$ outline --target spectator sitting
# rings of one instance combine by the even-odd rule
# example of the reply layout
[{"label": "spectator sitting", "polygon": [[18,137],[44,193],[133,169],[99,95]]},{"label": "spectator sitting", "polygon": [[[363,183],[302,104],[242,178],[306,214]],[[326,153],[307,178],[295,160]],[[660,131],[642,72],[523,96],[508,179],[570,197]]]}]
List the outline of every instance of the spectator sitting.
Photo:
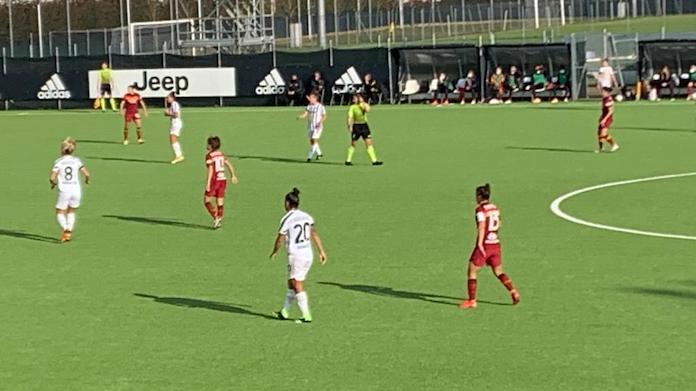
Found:
[{"label": "spectator sitting", "polygon": [[466,101],[466,95],[471,93],[472,99],[471,104],[476,104],[478,100],[478,84],[476,76],[474,70],[469,70],[466,77],[458,80],[456,87],[459,93],[460,103],[465,105]]},{"label": "spectator sitting", "polygon": [[363,82],[364,95],[368,104],[370,104],[374,102],[378,102],[380,99],[381,89],[379,84],[373,77],[372,73],[368,73],[364,75]]},{"label": "spectator sitting", "polygon": [[[439,106],[443,104],[448,105],[449,104],[448,97],[448,93],[449,93],[447,76],[443,73],[441,73],[431,82],[431,90],[433,90],[434,95],[432,105],[436,105]],[[440,102],[439,97],[442,94],[442,99]]]},{"label": "spectator sitting", "polygon": [[520,75],[516,66],[512,65],[510,68],[509,72],[506,76],[505,88],[507,93],[507,99],[504,103],[508,104],[512,102],[512,97],[513,93],[520,91]]},{"label": "spectator sitting", "polygon": [[660,88],[668,88],[670,92],[670,100],[673,101],[675,100],[675,88],[677,84],[674,79],[672,72],[668,66],[664,66],[660,73]]},{"label": "spectator sitting", "polygon": [[292,106],[302,105],[303,94],[304,90],[301,82],[297,74],[292,74],[288,83],[287,90],[287,94],[288,104]]},{"label": "spectator sitting", "polygon": [[556,77],[553,85],[554,97],[552,103],[559,103],[558,95],[559,91],[563,91],[564,102],[568,102],[569,98],[570,92],[569,80],[567,71],[564,65],[559,66],[559,71]]},{"label": "spectator sitting", "polygon": [[687,87],[687,100],[696,100],[696,64],[692,65],[691,66],[689,72],[689,81]]},{"label": "spectator sitting", "polygon": [[536,104],[541,103],[541,99],[537,95],[537,93],[545,91],[548,87],[548,82],[547,78],[545,74],[545,70],[543,65],[540,64],[535,66],[535,71],[532,77],[532,103]]},{"label": "spectator sitting", "polygon": [[492,97],[489,103],[494,104],[500,103],[504,99],[505,91],[505,75],[503,74],[502,67],[498,66],[495,71],[490,77],[489,82]]},{"label": "spectator sitting", "polygon": [[316,92],[318,95],[320,103],[321,101],[322,103],[324,99],[325,81],[320,71],[314,71],[313,75],[308,84],[307,90],[310,91]]}]

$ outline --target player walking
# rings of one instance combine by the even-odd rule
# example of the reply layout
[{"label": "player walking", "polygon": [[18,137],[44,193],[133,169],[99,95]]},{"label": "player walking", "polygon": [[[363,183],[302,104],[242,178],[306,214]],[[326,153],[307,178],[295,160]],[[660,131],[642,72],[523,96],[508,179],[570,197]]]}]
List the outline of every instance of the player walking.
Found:
[{"label": "player walking", "polygon": [[307,160],[307,162],[311,162],[316,157],[317,160],[323,157],[323,155],[319,143],[323,130],[324,123],[327,118],[325,106],[319,102],[319,93],[315,91],[312,91],[307,98],[309,103],[304,112],[298,116],[298,119],[308,118],[308,125],[310,149]]},{"label": "player walking", "polygon": [[[235,168],[221,150],[220,152],[221,143],[220,138],[216,136],[212,136],[207,139],[207,148],[208,152],[206,156],[207,176],[206,188],[204,200],[204,204],[207,210],[213,219],[213,228],[217,229],[221,227],[224,211],[224,200],[227,183],[225,168],[229,169],[231,176],[231,180],[232,184],[237,184],[238,180]],[[215,200],[215,206],[212,204]]]},{"label": "player walking", "polygon": [[322,265],[326,263],[327,257],[322,242],[314,226],[314,219],[308,214],[298,209],[300,202],[299,196],[300,192],[296,187],[285,198],[284,206],[287,213],[281,218],[280,227],[270,257],[273,259],[285,241],[288,258],[288,287],[283,308],[274,314],[278,319],[285,320],[289,319],[289,309],[296,299],[303,317],[297,322],[310,323],[312,318],[309,308],[307,293],[304,288],[304,282],[313,262],[313,254],[312,241],[316,246],[319,252],[319,258]]},{"label": "player walking", "polygon": [[612,95],[611,96],[612,90],[609,86],[602,89],[602,113],[599,120],[598,131],[598,145],[599,149],[595,152],[603,152],[603,145],[605,142],[611,146],[611,152],[616,152],[619,148],[619,146],[608,132],[613,122],[614,106],[614,101]]},{"label": "player walking", "polygon": [[85,184],[89,184],[91,179],[89,171],[83,164],[79,158],[73,156],[76,146],[75,140],[71,138],[67,138],[61,144],[61,157],[55,161],[49,177],[49,181],[52,189],[58,186],[59,192],[56,205],[56,214],[57,220],[62,230],[61,243],[69,242],[72,238],[72,234],[76,220],[76,212],[80,205],[82,195],[79,177],[81,173],[84,177]]},{"label": "player walking", "polygon": [[100,104],[102,112],[106,112],[106,97],[108,97],[113,112],[117,111],[116,101],[113,97],[112,88],[113,90],[113,83],[112,70],[107,62],[103,62],[101,65],[101,68],[99,72],[100,90],[99,94],[100,96]]},{"label": "player walking", "polygon": [[478,230],[477,243],[470,258],[468,269],[468,300],[464,300],[459,306],[461,309],[476,308],[477,304],[476,298],[477,280],[477,273],[479,269],[486,265],[491,266],[492,270],[495,275],[511,294],[513,304],[517,304],[520,300],[520,295],[513,285],[507,274],[503,273],[502,265],[501,248],[498,233],[501,225],[500,212],[496,206],[489,201],[490,197],[490,184],[477,187],[476,194],[477,207],[475,212]]},{"label": "player walking", "polygon": [[166,97],[166,102],[165,116],[170,117],[170,141],[175,157],[171,162],[173,165],[184,161],[184,158],[181,146],[178,141],[183,125],[181,117],[181,107],[177,100],[174,91]]},{"label": "player walking", "polygon": [[147,117],[148,113],[146,105],[140,94],[137,93],[135,85],[129,85],[127,94],[123,98],[121,105],[121,113],[124,118],[124,132],[123,130],[124,139],[123,144],[128,145],[129,126],[131,122],[136,124],[136,128],[137,140],[138,144],[143,144],[144,142],[142,130],[142,125],[141,116],[139,110],[142,107],[145,116]]},{"label": "player walking", "polygon": [[362,138],[366,146],[368,155],[373,165],[378,166],[384,164],[377,159],[376,153],[372,142],[372,138],[367,119],[367,115],[370,111],[370,105],[365,101],[363,96],[359,94],[354,94],[352,100],[352,104],[349,109],[348,114],[348,131],[351,132],[351,144],[348,149],[347,158],[345,164],[347,166],[353,166],[352,159],[355,152],[355,147],[358,140]]}]

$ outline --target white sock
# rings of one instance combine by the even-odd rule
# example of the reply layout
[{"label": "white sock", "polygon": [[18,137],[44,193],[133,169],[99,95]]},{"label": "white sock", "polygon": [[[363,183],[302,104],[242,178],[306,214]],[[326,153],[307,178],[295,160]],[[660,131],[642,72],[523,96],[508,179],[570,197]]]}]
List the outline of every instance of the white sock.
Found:
[{"label": "white sock", "polygon": [[300,309],[303,317],[305,318],[309,318],[311,316],[309,311],[309,307],[307,294],[305,291],[298,293],[296,295],[297,302]]},{"label": "white sock", "polygon": [[179,142],[176,142],[172,144],[172,148],[176,157],[181,157],[182,155],[182,151],[181,146]]},{"label": "white sock", "polygon": [[318,142],[315,144],[316,150],[317,155],[323,155],[323,154],[320,147],[319,143]]},{"label": "white sock", "polygon": [[56,217],[59,225],[64,231],[67,230],[67,223],[66,214],[61,213],[57,213]]},{"label": "white sock", "polygon": [[70,231],[72,231],[74,227],[76,219],[76,214],[73,212],[71,212],[67,214],[66,219],[66,229]]},{"label": "white sock", "polygon": [[308,158],[309,159],[313,159],[315,155],[315,149],[316,151],[315,145],[312,145],[309,151]]},{"label": "white sock", "polygon": [[291,307],[295,300],[295,293],[292,289],[288,289],[285,299],[284,308],[287,312],[288,311],[292,308]]}]

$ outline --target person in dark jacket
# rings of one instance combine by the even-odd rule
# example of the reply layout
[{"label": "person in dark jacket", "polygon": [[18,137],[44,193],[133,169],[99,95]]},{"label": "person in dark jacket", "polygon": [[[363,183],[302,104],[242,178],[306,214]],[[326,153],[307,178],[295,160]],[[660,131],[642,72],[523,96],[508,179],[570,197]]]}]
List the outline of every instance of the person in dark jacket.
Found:
[{"label": "person in dark jacket", "polygon": [[287,88],[287,93],[288,104],[292,106],[297,106],[302,105],[304,97],[304,89],[300,80],[297,74],[292,74],[288,83]]}]

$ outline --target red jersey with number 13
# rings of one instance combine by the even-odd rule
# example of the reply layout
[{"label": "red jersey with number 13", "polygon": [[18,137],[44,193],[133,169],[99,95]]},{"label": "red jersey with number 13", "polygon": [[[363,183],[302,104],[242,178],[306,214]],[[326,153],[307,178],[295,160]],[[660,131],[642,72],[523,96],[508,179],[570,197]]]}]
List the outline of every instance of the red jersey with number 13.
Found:
[{"label": "red jersey with number 13", "polygon": [[122,98],[125,103],[125,113],[129,115],[137,114],[139,111],[139,106],[142,99],[139,93],[128,93]]},{"label": "red jersey with number 13", "polygon": [[500,212],[494,204],[486,202],[477,206],[475,213],[477,224],[483,222],[485,225],[485,231],[484,244],[500,244],[498,233],[500,228]]},{"label": "red jersey with number 13", "polygon": [[225,164],[226,158],[223,152],[219,151],[209,152],[206,156],[206,163],[208,170],[212,170],[213,175],[209,178],[211,182],[222,181],[226,181],[225,168]]}]

